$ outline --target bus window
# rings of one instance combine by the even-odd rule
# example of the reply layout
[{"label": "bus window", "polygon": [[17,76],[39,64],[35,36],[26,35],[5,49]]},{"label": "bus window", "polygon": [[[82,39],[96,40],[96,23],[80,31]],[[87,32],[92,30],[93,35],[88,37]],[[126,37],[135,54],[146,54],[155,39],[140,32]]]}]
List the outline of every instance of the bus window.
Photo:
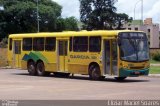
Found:
[{"label": "bus window", "polygon": [[48,51],[55,51],[56,43],[56,38],[54,37],[49,37],[47,38],[46,39],[45,46],[45,50]]},{"label": "bus window", "polygon": [[72,51],[72,37],[70,37],[70,43],[69,50]]},{"label": "bus window", "polygon": [[76,52],[84,52],[88,51],[88,37],[74,37],[73,42],[73,50]]},{"label": "bus window", "polygon": [[26,51],[32,50],[32,38],[24,38],[23,41],[23,50]]},{"label": "bus window", "polygon": [[9,42],[9,50],[12,50],[12,39],[10,37]]},{"label": "bus window", "polygon": [[101,50],[101,37],[90,37],[89,40],[89,51],[92,52],[100,52]]},{"label": "bus window", "polygon": [[21,41],[14,41],[14,54],[21,54]]},{"label": "bus window", "polygon": [[34,38],[33,41],[33,50],[38,51],[44,51],[44,38]]}]

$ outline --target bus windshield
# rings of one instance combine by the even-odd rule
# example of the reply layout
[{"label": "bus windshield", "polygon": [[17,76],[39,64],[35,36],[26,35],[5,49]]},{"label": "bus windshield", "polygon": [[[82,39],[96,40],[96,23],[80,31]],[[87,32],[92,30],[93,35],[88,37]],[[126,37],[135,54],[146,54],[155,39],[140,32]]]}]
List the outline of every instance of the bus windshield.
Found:
[{"label": "bus windshield", "polygon": [[145,61],[149,60],[149,52],[148,41],[146,35],[143,33],[138,33],[136,32],[130,33],[126,32],[128,33],[120,33],[119,36],[119,40],[120,52],[120,56],[121,60],[134,62],[139,61]]}]

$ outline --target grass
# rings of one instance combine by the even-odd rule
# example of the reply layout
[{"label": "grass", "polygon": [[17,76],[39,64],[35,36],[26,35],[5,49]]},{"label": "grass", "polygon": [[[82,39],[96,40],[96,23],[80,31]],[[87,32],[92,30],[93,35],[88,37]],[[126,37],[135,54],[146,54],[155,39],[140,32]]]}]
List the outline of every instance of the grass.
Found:
[{"label": "grass", "polygon": [[160,66],[151,66],[150,69],[150,74],[160,74]]},{"label": "grass", "polygon": [[151,59],[150,62],[152,64],[160,64],[160,61],[156,61]]},{"label": "grass", "polygon": [[[160,66],[150,66],[150,74],[160,74]],[[150,62],[150,64],[160,64],[160,61],[156,61],[151,59]]]}]

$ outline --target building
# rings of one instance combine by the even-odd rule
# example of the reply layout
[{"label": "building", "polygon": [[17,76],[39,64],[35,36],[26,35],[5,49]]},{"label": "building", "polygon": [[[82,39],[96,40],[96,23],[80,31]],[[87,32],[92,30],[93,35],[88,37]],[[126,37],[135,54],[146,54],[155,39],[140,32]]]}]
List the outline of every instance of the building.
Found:
[{"label": "building", "polygon": [[142,20],[133,20],[131,23],[127,23],[124,27],[125,27],[125,29],[131,30],[135,30],[144,31],[146,33],[149,40],[150,49],[151,48],[159,48],[160,46],[160,45],[159,41],[160,43],[159,38],[159,24],[153,24],[152,22],[152,18],[147,18],[146,21],[145,19],[143,24]]},{"label": "building", "polygon": [[152,22],[152,18],[146,18],[144,21],[144,25],[152,25],[153,23]]}]

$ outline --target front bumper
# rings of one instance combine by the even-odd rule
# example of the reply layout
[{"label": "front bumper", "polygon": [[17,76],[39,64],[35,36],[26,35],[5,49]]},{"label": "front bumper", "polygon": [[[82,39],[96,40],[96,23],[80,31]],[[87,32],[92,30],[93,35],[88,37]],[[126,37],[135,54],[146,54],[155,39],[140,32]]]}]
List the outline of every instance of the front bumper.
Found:
[{"label": "front bumper", "polygon": [[128,69],[120,69],[119,72],[119,77],[134,77],[143,76],[147,76],[149,73],[149,68],[145,69],[134,70]]}]

